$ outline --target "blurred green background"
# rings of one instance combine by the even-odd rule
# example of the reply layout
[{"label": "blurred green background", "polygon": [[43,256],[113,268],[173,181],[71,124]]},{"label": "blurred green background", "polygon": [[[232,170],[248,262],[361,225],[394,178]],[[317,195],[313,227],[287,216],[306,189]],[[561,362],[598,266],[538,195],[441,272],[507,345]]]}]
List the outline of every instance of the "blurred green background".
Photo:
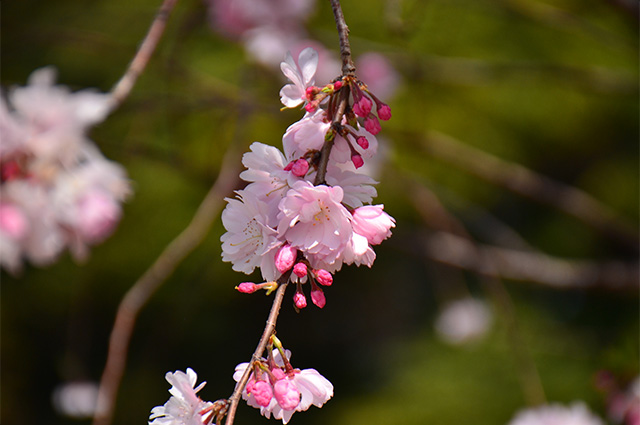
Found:
[{"label": "blurred green background", "polygon": [[[402,80],[395,97],[388,99],[394,114],[381,133],[388,141],[389,155],[380,175],[377,200],[398,222],[392,238],[376,248],[377,259],[373,269],[346,267],[336,275],[323,311],[312,306],[296,315],[287,296],[278,325],[278,336],[293,353],[294,366],[315,368],[335,384],[335,396],[325,407],[294,415],[293,424],[489,425],[506,423],[526,402],[519,378],[523,364],[516,357],[522,348],[534,361],[549,402],[583,400],[602,417],[607,403],[594,384],[596,372],[609,369],[623,383],[639,374],[638,286],[627,291],[601,289],[552,289],[539,283],[504,281],[518,325],[518,347],[509,338],[510,317],[494,304],[494,322],[485,339],[462,347],[452,347],[439,340],[432,325],[445,301],[468,292],[492,302],[489,286],[478,275],[428,260],[422,242],[435,230],[423,217],[408,182],[426,185],[479,242],[494,244],[492,221],[514,229],[531,247],[562,259],[637,261],[637,250],[605,236],[581,221],[492,184],[428,153],[422,139],[432,131],[448,134],[462,142],[586,191],[638,228],[638,19],[611,0],[363,0],[342,2],[355,55],[376,50],[391,60]],[[27,268],[19,279],[2,273],[2,424],[61,424],[90,423],[57,415],[50,400],[55,387],[70,380],[98,380],[104,365],[108,338],[119,299],[187,223],[216,177],[225,151],[235,142],[243,152],[255,140],[281,147],[283,131],[303,114],[295,110],[280,112],[278,92],[284,81],[278,72],[252,62],[241,46],[220,36],[209,27],[203,2],[180,1],[152,61],[124,105],[90,133],[107,157],[125,165],[136,193],[124,206],[124,217],[113,237],[94,249],[86,264],[76,264],[66,254],[50,268]],[[224,232],[219,219],[206,239],[159,290],[137,320],[114,424],[144,424],[151,408],[168,400],[165,372],[192,367],[207,384],[201,395],[207,401],[230,396],[233,388],[232,373],[236,364],[250,359],[271,304],[261,293],[247,297],[232,288],[248,278],[221,261],[219,236]],[[76,89],[94,87],[107,92],[123,73],[160,4],[155,0],[19,1],[3,3],[2,86],[23,85],[34,68],[56,65],[61,83]],[[319,1],[307,25],[309,35],[337,53],[337,34],[328,1]],[[256,410],[241,404],[237,424],[267,423]]]}]

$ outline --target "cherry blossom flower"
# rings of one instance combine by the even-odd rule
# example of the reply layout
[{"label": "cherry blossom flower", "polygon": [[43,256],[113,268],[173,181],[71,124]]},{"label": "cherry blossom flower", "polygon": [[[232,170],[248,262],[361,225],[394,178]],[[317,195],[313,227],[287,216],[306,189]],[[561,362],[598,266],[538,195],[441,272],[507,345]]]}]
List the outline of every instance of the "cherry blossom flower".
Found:
[{"label": "cherry blossom flower", "polygon": [[568,407],[557,404],[552,404],[520,411],[516,415],[507,425],[605,425],[604,421],[592,414],[584,403],[576,402]]},{"label": "cherry blossom flower", "polygon": [[233,270],[250,274],[256,267],[260,267],[264,279],[268,281],[275,280],[278,275],[274,259],[278,247],[281,243],[277,238],[277,232],[268,224],[268,209],[267,204],[259,200],[251,191],[237,191],[238,199],[225,198],[228,203],[222,214],[222,221],[227,232],[221,236],[222,246],[222,260],[233,263]]},{"label": "cherry blossom flower", "polygon": [[197,379],[197,374],[189,367],[185,373],[181,371],[169,372],[164,377],[172,386],[169,391],[172,395],[168,401],[162,406],[157,406],[153,408],[151,412],[149,425],[206,425],[211,423],[212,415],[210,407],[213,406],[213,403],[201,400],[197,395],[207,382],[203,382],[194,389]]},{"label": "cherry blossom flower", "polygon": [[354,232],[366,237],[369,244],[374,245],[378,245],[385,239],[391,236],[391,228],[395,227],[395,219],[383,211],[384,205],[367,205],[355,209],[352,214],[353,218],[353,228]]},{"label": "cherry blossom flower", "polygon": [[[306,113],[303,118],[290,126],[287,129],[283,137],[283,144],[284,152],[287,158],[298,158],[302,156],[307,152],[311,150],[320,150],[324,143],[325,135],[330,128],[330,124],[326,119],[326,113],[320,109],[312,113]],[[347,162],[347,159],[340,162]]]},{"label": "cherry blossom flower", "polygon": [[491,311],[483,301],[471,298],[466,298],[449,303],[444,309],[437,319],[435,324],[435,328],[441,338],[448,343],[456,345],[463,344],[472,341],[477,340],[486,334],[490,326],[492,318]]},{"label": "cherry blossom flower", "polygon": [[[333,384],[314,369],[294,369],[289,374],[280,369],[275,367],[272,371],[275,380],[272,385],[273,396],[267,405],[263,400],[258,401],[256,395],[260,396],[264,393],[256,393],[249,384],[243,389],[242,397],[251,406],[260,409],[261,414],[267,418],[273,417],[287,424],[296,411],[305,411],[312,405],[322,407],[333,395]],[[233,376],[234,380],[239,381],[249,364],[248,362],[237,365]],[[273,357],[277,366],[281,368],[285,365],[278,350],[273,350]],[[252,371],[249,382],[256,381]],[[290,359],[290,351],[285,349],[285,355]],[[251,390],[247,392],[247,387]]]},{"label": "cherry blossom flower", "polygon": [[312,48],[305,48],[298,56],[297,65],[289,51],[287,54],[284,62],[281,63],[281,69],[283,73],[292,83],[284,86],[280,91],[281,101],[287,108],[294,108],[304,102],[306,97],[306,89],[314,84],[314,77],[318,63],[318,53]]},{"label": "cherry blossom flower", "polygon": [[314,268],[322,268],[314,266],[317,260],[330,264],[334,263],[344,249],[352,235],[351,216],[348,211],[341,203],[343,196],[342,187],[314,186],[309,181],[300,181],[294,184],[280,204],[279,224],[277,230],[279,235],[287,240],[290,244],[303,252]]}]

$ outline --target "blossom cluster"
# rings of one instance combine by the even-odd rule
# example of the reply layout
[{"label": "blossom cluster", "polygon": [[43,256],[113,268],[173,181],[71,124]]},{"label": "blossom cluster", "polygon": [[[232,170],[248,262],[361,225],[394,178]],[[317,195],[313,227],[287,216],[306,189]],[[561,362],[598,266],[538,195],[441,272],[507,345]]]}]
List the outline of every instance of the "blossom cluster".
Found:
[{"label": "blossom cluster", "polygon": [[[294,369],[289,362],[290,354],[289,350],[284,350],[284,358],[278,350],[274,349],[267,359],[262,359],[258,364],[254,364],[249,380],[242,394],[243,399],[252,407],[259,408],[262,415],[268,418],[272,415],[276,419],[281,419],[285,425],[296,411],[306,411],[312,404],[319,408],[333,396],[333,385],[314,369]],[[251,366],[248,362],[237,365],[233,380],[239,381],[247,368]]]},{"label": "blossom cluster", "polygon": [[119,165],[106,159],[86,134],[89,127],[101,121],[108,115],[111,103],[108,95],[86,90],[73,93],[66,87],[54,85],[55,72],[51,67],[34,71],[26,87],[14,87],[8,92],[7,101],[0,99],[0,162],[1,169],[0,202],[0,265],[12,273],[20,272],[25,257],[38,266],[52,263],[66,247],[78,261],[87,257],[90,245],[101,242],[112,233],[121,216],[121,204],[131,191],[124,169]]},{"label": "blossom cluster", "polygon": [[[375,135],[381,130],[378,119],[387,120],[391,115],[389,107],[367,91],[366,86],[354,80],[340,79],[324,87],[314,87],[314,75],[319,60],[315,50],[308,48],[301,52],[296,63],[289,53],[280,67],[291,82],[283,87],[280,93],[282,103],[289,108],[304,105],[306,113],[302,119],[289,127],[283,137],[284,153],[272,146],[254,142],[241,161],[246,168],[239,176],[249,183],[234,199],[227,199],[228,204],[221,217],[226,231],[222,236],[222,259],[233,264],[233,269],[248,274],[259,267],[265,280],[270,283],[288,271],[298,287],[294,300],[298,308],[306,307],[306,300],[299,286],[310,280],[312,301],[319,307],[324,307],[325,298],[317,283],[329,286],[332,282],[331,273],[340,270],[343,264],[372,265],[375,259],[374,247],[390,236],[396,221],[383,210],[383,205],[370,205],[376,195],[375,180],[357,169],[376,154],[378,143]],[[323,183],[316,184],[321,149],[329,141],[332,145]],[[343,97],[347,89],[349,104],[336,127],[335,112],[339,97]],[[252,292],[260,286],[245,284],[237,288],[243,292]]]}]

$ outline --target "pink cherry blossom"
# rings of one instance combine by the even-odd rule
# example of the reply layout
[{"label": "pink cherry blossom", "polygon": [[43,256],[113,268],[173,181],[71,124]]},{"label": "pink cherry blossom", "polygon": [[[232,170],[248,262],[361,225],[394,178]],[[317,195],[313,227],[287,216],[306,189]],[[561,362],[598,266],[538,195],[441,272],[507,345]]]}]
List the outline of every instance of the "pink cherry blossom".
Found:
[{"label": "pink cherry blossom", "polygon": [[[165,377],[172,386],[169,391],[172,395],[168,401],[162,406],[157,406],[153,408],[151,412],[149,425],[205,425],[210,423],[210,413],[205,411],[213,404],[202,400],[195,394],[203,388],[206,382],[201,383],[198,387],[194,388],[197,378],[197,374],[189,367],[185,373],[181,371],[172,372],[168,372]],[[203,410],[207,413],[202,414]]]},{"label": "pink cherry blossom", "polygon": [[276,280],[278,274],[274,260],[276,249],[281,243],[277,238],[277,232],[268,225],[268,206],[249,191],[237,191],[238,199],[226,199],[228,203],[222,214],[222,221],[227,232],[221,236],[222,246],[222,261],[232,262],[234,270],[250,274],[256,267],[260,267],[264,279],[268,281]]},{"label": "pink cherry blossom", "polygon": [[313,48],[306,48],[299,54],[297,64],[289,52],[286,55],[285,61],[281,63],[281,69],[283,73],[292,83],[284,86],[280,91],[281,101],[287,108],[293,108],[303,103],[306,96],[306,88],[314,84],[314,77],[318,63],[318,54]]},{"label": "pink cherry blossom", "polygon": [[[298,158],[304,156],[309,150],[320,150],[324,144],[326,132],[330,129],[330,123],[325,120],[327,114],[320,109],[313,113],[306,113],[303,118],[290,126],[287,129],[283,137],[283,144],[284,152],[287,158]],[[341,162],[348,162],[348,157],[347,159]]]},{"label": "pink cherry blossom", "polygon": [[357,208],[352,212],[353,222],[353,228],[354,232],[366,237],[369,244],[374,245],[380,244],[384,240],[391,236],[391,228],[395,227],[395,219],[383,211],[384,205],[370,205]]},{"label": "pink cherry blossom", "polygon": [[321,260],[330,264],[335,262],[351,237],[351,215],[341,203],[344,194],[340,187],[331,187],[323,185],[315,186],[306,181],[299,181],[293,186],[282,200],[279,206],[280,211],[277,231],[279,236],[284,238],[293,246],[301,250],[313,266],[315,260]]},{"label": "pink cherry blossom", "polygon": [[[291,409],[286,409],[281,406],[274,396],[267,406],[259,405],[252,391],[249,395],[246,388],[242,393],[243,398],[251,406],[260,409],[261,414],[267,418],[272,417],[282,420],[283,424],[287,424],[295,411],[305,411],[312,405],[322,407],[333,395],[334,387],[329,381],[314,369],[294,369],[290,374],[286,374],[282,369],[284,362],[278,350],[273,350],[273,357],[278,368],[273,369],[272,372],[277,382],[286,380],[286,384],[282,385],[286,391],[293,390],[288,395],[296,395],[293,391],[294,385],[299,395],[299,401],[296,406],[292,407],[295,397],[281,401]],[[249,364],[248,362],[237,365],[233,376],[234,380],[239,381]],[[285,349],[285,355],[290,359],[290,352]],[[249,380],[253,379],[253,371]]]},{"label": "pink cherry blossom", "polygon": [[364,125],[365,129],[371,134],[374,135],[378,134],[381,130],[381,126],[378,120],[375,116],[371,115],[369,115],[366,119],[365,117]]},{"label": "pink cherry blossom", "polygon": [[327,168],[327,172],[325,178],[327,183],[331,186],[338,186],[342,188],[344,193],[342,203],[352,208],[356,208],[365,204],[371,203],[373,199],[377,196],[377,192],[374,186],[377,182],[369,176],[355,169],[355,167],[352,163],[338,164],[330,162]]},{"label": "pink cherry blossom", "polygon": [[311,297],[313,304],[320,308],[323,308],[326,304],[326,298],[323,291],[319,287],[315,286],[314,286],[311,291]]}]

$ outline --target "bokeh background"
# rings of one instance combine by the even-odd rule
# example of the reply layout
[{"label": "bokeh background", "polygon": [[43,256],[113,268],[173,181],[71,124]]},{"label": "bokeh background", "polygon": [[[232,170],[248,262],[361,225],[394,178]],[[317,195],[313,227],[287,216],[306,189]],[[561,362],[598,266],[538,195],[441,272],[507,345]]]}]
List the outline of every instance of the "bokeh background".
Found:
[{"label": "bokeh background", "polygon": [[[607,394],[598,383],[606,370],[621,389],[638,375],[639,343],[638,288],[633,267],[638,255],[638,3],[619,0],[368,0],[343,2],[355,56],[378,51],[396,71],[399,85],[387,99],[394,117],[382,126],[386,152],[377,170],[379,202],[398,220],[393,237],[376,248],[377,259],[373,269],[346,267],[336,275],[323,310],[311,306],[297,315],[287,297],[279,320],[278,336],[293,353],[294,366],[316,368],[335,384],[335,397],[325,407],[294,415],[292,424],[504,424],[532,400],[526,395],[538,376],[547,400],[565,404],[581,399],[601,417],[607,417]],[[212,26],[207,2],[180,0],[158,49],[128,100],[90,135],[107,157],[126,166],[135,191],[113,236],[93,250],[88,262],[77,264],[66,254],[48,268],[27,267],[20,277],[2,273],[2,424],[83,424],[91,421],[66,417],[55,410],[51,396],[60,385],[77,380],[98,381],[104,364],[109,333],[121,297],[187,223],[217,176],[227,149],[236,148],[235,162],[254,140],[281,147],[282,133],[303,114],[297,110],[280,111],[278,92],[284,81],[277,68],[260,62],[237,40]],[[236,364],[248,360],[260,336],[271,303],[263,294],[243,295],[232,289],[240,282],[254,278],[235,273],[220,258],[221,222],[217,220],[202,244],[176,270],[141,313],[135,329],[114,424],[144,424],[151,408],[168,400],[165,372],[193,367],[208,384],[200,395],[209,401],[230,396],[233,388],[232,373]],[[160,4],[152,0],[39,1],[25,0],[3,3],[2,86],[24,85],[32,70],[51,64],[58,69],[60,82],[75,89],[93,87],[107,92],[123,73]],[[529,279],[490,279],[435,259],[445,226],[438,205],[477,243],[518,251],[544,253],[558,260],[594,265],[612,262],[633,272],[632,279],[609,279],[593,287],[558,288],[541,282],[546,270],[533,270]],[[477,150],[531,169],[558,182],[583,190],[612,210],[629,231],[622,238],[476,175],[460,159],[469,153],[472,162],[484,163]],[[448,302],[471,295],[488,303],[493,319],[485,335],[469,344],[451,345],[438,336],[433,324]],[[303,23],[307,37],[323,45],[337,57],[338,42],[329,2],[319,0]],[[256,410],[241,404],[237,424],[268,423]],[[475,149],[447,155],[457,145]]]}]

